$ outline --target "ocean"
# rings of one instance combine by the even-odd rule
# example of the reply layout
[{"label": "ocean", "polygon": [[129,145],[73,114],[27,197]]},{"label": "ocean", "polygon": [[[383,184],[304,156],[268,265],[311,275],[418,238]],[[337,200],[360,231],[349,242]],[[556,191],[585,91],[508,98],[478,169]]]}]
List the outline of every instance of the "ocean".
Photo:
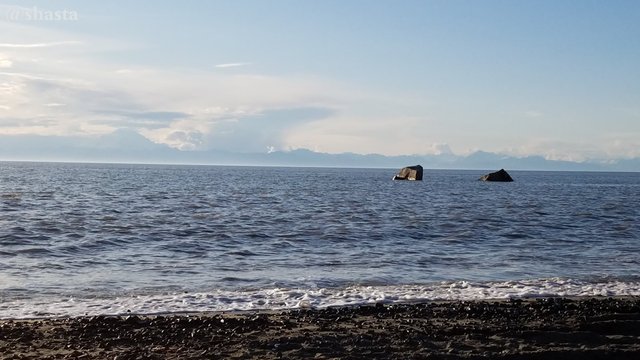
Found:
[{"label": "ocean", "polygon": [[321,308],[326,306],[456,299],[466,300],[556,296],[640,295],[640,173],[562,172],[511,171],[514,183],[489,183],[476,180],[487,171],[425,170],[423,182],[391,181],[398,169],[293,168],[0,162],[0,318],[24,318],[138,313],[147,314],[266,309]]}]

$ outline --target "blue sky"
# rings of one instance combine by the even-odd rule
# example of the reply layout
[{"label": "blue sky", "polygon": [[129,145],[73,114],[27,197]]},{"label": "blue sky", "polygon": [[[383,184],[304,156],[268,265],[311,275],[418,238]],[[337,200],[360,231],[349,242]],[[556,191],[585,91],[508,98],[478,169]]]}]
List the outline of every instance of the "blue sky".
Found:
[{"label": "blue sky", "polygon": [[184,150],[216,149],[263,152],[301,148],[333,153],[427,154],[453,152],[460,155],[480,150],[516,155],[542,155],[550,159],[577,160],[640,157],[640,1],[269,1],[123,1],[101,2],[69,1],[14,2],[0,4],[0,135],[30,135],[94,137],[124,128],[134,130],[153,141]]}]

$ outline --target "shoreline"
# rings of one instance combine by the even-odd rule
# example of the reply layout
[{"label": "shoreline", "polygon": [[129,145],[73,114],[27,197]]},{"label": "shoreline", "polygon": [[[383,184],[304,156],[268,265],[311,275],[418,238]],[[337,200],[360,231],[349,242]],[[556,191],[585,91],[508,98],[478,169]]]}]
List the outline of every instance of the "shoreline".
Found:
[{"label": "shoreline", "polygon": [[526,299],[473,301],[443,301],[366,305],[305,309],[139,315],[97,316],[65,318],[0,320],[0,359],[205,359],[210,358],[235,359],[334,359],[384,359],[388,358],[407,359],[471,359],[625,359],[640,358],[640,296],[621,296],[617,297],[557,297]]}]

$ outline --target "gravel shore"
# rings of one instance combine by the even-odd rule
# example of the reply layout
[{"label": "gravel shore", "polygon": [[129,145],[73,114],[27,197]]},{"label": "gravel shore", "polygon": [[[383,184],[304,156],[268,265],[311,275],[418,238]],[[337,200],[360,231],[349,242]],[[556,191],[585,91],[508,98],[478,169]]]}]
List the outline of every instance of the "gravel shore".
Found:
[{"label": "gravel shore", "polygon": [[330,308],[318,310],[295,310],[272,312],[211,313],[147,316],[105,316],[53,319],[23,320],[0,320],[0,359],[307,359],[640,359],[640,297],[612,298],[594,297],[573,299],[560,298],[502,301],[456,301]]}]

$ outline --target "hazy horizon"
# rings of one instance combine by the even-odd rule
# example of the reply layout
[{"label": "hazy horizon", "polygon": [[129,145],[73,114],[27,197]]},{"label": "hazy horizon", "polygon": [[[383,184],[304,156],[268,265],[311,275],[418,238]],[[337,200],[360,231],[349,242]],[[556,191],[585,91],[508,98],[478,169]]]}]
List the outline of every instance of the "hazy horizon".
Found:
[{"label": "hazy horizon", "polygon": [[640,159],[596,160],[577,162],[557,160],[548,160],[541,156],[533,156],[519,157],[502,154],[479,151],[469,154],[457,155],[452,153],[438,154],[421,154],[390,156],[378,154],[341,153],[335,154],[315,152],[307,149],[300,149],[257,153],[251,152],[232,152],[213,150],[178,150],[162,144],[156,144],[133,131],[121,130],[88,141],[80,137],[0,136],[0,161],[54,162],[63,163],[186,165],[261,166],[362,168],[382,168],[395,169],[414,164],[420,164],[430,169],[471,170],[487,170],[503,168],[511,170],[572,171],[640,171]]}]

